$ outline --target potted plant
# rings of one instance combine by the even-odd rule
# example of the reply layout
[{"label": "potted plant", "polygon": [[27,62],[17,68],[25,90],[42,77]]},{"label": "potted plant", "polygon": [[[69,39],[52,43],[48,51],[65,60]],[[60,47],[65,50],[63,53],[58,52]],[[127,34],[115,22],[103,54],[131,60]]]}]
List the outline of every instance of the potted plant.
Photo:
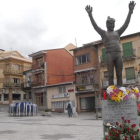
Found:
[{"label": "potted plant", "polygon": [[45,110],[41,112],[41,116],[51,116],[51,109],[45,109]]}]

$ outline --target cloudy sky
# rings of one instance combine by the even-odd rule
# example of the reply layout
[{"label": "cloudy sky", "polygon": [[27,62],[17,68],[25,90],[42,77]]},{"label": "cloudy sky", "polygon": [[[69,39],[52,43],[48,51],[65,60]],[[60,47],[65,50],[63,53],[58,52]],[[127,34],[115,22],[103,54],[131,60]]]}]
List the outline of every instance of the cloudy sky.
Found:
[{"label": "cloudy sky", "polygon": [[[83,44],[98,40],[100,39],[100,37],[93,28],[90,22],[88,15],[85,10],[85,5],[91,5],[93,8],[93,15],[97,23],[101,28],[106,30],[106,23],[107,15],[116,19],[115,28],[116,30],[121,27],[125,20],[128,13],[128,8],[129,0],[0,0],[0,49],[4,49],[5,51],[16,50],[23,55],[27,57],[30,54],[41,50],[50,49],[61,48],[65,47],[69,43],[76,45],[75,39],[77,43],[77,47],[79,47]],[[130,33],[140,32],[140,22],[139,18],[140,10],[140,0],[135,0],[136,4],[134,12],[132,16],[131,21],[128,28],[122,35],[132,34]]]}]

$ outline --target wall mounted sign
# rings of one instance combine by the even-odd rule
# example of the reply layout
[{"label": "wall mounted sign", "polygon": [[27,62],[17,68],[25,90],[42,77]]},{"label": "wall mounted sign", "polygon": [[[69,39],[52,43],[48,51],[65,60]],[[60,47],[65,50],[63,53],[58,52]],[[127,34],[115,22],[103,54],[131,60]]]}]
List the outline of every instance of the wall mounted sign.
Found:
[{"label": "wall mounted sign", "polygon": [[65,98],[69,97],[69,93],[61,93],[63,94],[52,95],[52,98]]},{"label": "wall mounted sign", "polygon": [[84,86],[78,86],[77,89],[77,91],[82,91],[86,90],[86,87]]},{"label": "wall mounted sign", "polygon": [[73,92],[75,90],[73,89],[69,89],[68,92]]}]

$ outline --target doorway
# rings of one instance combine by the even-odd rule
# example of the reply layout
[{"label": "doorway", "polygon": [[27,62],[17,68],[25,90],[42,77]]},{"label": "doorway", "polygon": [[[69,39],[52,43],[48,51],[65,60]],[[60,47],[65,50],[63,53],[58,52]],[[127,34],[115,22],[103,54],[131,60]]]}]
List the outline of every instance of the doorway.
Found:
[{"label": "doorway", "polygon": [[43,93],[37,93],[36,96],[36,104],[39,106],[43,106]]}]

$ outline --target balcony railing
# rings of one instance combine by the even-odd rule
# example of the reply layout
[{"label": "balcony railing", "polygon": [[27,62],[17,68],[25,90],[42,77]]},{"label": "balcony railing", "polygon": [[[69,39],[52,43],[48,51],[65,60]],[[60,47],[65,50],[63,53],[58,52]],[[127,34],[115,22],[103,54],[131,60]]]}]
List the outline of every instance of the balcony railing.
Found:
[{"label": "balcony railing", "polygon": [[136,57],[136,49],[132,49],[134,50],[123,51],[123,59],[125,60],[129,60],[137,58]]},{"label": "balcony railing", "polygon": [[40,64],[42,65],[34,64],[36,65],[32,65],[32,70],[40,69],[44,69],[44,63]]},{"label": "balcony railing", "polygon": [[6,82],[7,83],[3,83],[3,87],[20,87],[21,86],[20,83],[18,83]]},{"label": "balcony railing", "polygon": [[44,86],[45,84],[45,82],[32,82],[31,85],[33,87],[40,86]]},{"label": "balcony railing", "polygon": [[3,72],[5,74],[10,74],[23,75],[21,71],[12,69],[7,70],[9,69],[4,69]]}]

